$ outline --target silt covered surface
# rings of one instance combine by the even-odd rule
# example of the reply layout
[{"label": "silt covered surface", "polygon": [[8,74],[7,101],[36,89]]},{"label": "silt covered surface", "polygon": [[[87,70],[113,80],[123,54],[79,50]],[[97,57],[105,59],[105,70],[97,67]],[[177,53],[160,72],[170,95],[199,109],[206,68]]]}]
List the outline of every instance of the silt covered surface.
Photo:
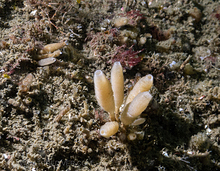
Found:
[{"label": "silt covered surface", "polygon": [[[71,1],[64,1],[56,0],[52,1],[12,0],[8,1],[0,0],[0,7],[0,141],[0,170],[213,170],[219,170],[220,166],[220,72],[220,5],[218,1],[205,0],[201,1],[141,1],[101,1],[97,0]],[[99,130],[102,125],[109,120],[107,113],[100,108],[95,98],[93,75],[96,70],[101,69],[110,79],[110,72],[113,62],[119,60],[123,64],[125,81],[125,95],[139,78],[151,73],[154,78],[154,86],[150,91],[153,96],[153,100],[141,116],[147,120],[139,126],[130,126],[125,131],[121,130],[115,135],[107,139],[99,135]],[[57,57],[55,62],[46,66],[39,66],[40,51],[46,44],[66,42],[66,46],[59,49],[62,53]],[[26,91],[21,91],[21,85],[26,76],[31,73],[33,77]],[[134,141],[130,141],[125,137],[130,133],[134,133],[138,136]],[[125,18],[124,24],[116,26],[116,18]]]}]

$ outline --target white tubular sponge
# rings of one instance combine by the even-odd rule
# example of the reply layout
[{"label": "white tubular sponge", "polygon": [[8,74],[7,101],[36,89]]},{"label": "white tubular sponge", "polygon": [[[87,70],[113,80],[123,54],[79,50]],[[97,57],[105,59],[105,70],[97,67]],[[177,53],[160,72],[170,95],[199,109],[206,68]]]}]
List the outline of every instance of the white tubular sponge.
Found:
[{"label": "white tubular sponge", "polygon": [[95,95],[97,100],[99,104],[105,111],[109,112],[111,121],[112,120],[113,122],[115,119],[114,113],[115,107],[114,101],[113,94],[110,82],[105,76],[103,72],[100,70],[96,70],[94,74],[94,79]]},{"label": "white tubular sponge", "polygon": [[123,70],[121,65],[120,62],[115,62],[112,68],[111,73],[111,83],[113,92],[115,107],[116,120],[118,117],[119,109],[123,102],[124,94],[124,81]]},{"label": "white tubular sponge", "polygon": [[66,42],[62,42],[58,43],[54,43],[50,44],[44,46],[42,50],[41,49],[39,53],[42,54],[51,53],[65,46],[66,44],[67,46]]},{"label": "white tubular sponge", "polygon": [[141,113],[145,110],[149,103],[152,98],[152,95],[147,91],[139,93],[136,97],[135,97],[131,103],[127,104],[127,105],[124,110],[121,116],[121,121],[122,121],[124,125],[128,125],[132,123]]},{"label": "white tubular sponge", "polygon": [[150,74],[147,75],[143,77],[135,84],[133,88],[130,92],[126,100],[126,104],[125,102],[126,105],[132,101],[138,94],[138,93],[146,91],[149,91],[153,84],[153,76]]}]

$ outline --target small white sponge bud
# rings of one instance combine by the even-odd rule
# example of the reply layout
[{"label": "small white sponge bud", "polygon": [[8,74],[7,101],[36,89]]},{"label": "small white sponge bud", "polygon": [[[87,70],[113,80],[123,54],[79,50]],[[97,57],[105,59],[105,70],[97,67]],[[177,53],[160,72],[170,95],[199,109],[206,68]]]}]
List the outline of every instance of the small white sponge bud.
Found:
[{"label": "small white sponge bud", "polygon": [[108,138],[113,135],[116,134],[119,128],[119,126],[118,122],[114,121],[112,122],[106,122],[102,127],[101,125],[100,131],[100,135],[106,138]]}]

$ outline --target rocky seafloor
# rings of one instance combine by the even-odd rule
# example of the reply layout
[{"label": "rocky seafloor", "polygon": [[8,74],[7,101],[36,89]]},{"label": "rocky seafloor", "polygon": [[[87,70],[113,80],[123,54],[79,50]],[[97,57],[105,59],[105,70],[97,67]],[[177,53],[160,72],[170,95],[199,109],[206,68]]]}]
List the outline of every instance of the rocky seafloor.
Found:
[{"label": "rocky seafloor", "polygon": [[[191,171],[202,170],[220,170],[220,40],[220,4],[218,0],[196,0],[192,1],[184,0],[129,0],[123,1],[115,0],[0,0],[0,170],[122,170],[138,170],[142,171],[161,170],[187,170]],[[116,61],[120,61],[124,69],[125,87],[125,96],[130,91],[139,78],[148,74],[152,74],[154,78],[154,85],[150,91],[154,99],[140,117],[147,119],[143,124],[136,126],[130,126],[125,130],[121,130],[110,138],[101,137],[99,133],[100,126],[109,120],[107,113],[100,108],[95,98],[93,75],[97,69],[101,69],[109,78],[112,65]],[[41,51],[46,45],[60,42],[64,44],[53,53]],[[126,138],[129,133],[134,133],[137,137],[132,141]]]}]

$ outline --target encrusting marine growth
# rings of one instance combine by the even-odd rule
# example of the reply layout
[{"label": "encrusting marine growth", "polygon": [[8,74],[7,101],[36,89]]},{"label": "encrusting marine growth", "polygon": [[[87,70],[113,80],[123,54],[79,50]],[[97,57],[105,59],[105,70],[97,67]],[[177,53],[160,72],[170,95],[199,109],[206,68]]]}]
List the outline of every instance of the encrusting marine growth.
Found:
[{"label": "encrusting marine growth", "polygon": [[100,129],[100,135],[107,138],[113,135],[118,132],[119,126],[119,119],[122,123],[122,126],[126,126],[132,124],[139,117],[141,113],[145,110],[152,98],[152,96],[149,91],[153,84],[153,76],[149,74],[142,78],[138,81],[130,92],[126,100],[124,107],[122,111],[121,116],[119,116],[119,109],[123,103],[124,97],[124,83],[123,70],[120,62],[115,62],[112,68],[111,73],[111,82],[107,79],[103,72],[100,70],[95,71],[94,75],[94,79],[95,95],[99,105],[106,111],[109,113],[110,118],[111,122],[106,122]]}]

